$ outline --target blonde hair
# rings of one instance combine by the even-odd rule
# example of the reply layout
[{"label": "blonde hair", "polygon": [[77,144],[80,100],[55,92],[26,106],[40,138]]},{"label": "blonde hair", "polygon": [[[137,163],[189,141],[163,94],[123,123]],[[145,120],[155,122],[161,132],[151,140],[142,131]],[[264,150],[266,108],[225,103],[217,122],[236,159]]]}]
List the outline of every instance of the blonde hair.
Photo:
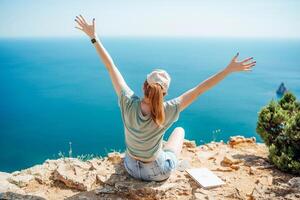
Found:
[{"label": "blonde hair", "polygon": [[163,103],[164,99],[163,98],[165,94],[163,91],[163,90],[162,86],[157,83],[149,84],[146,80],[144,83],[144,95],[149,99],[150,103],[151,116],[155,123],[159,126],[160,126],[164,123],[165,119],[165,115]]}]

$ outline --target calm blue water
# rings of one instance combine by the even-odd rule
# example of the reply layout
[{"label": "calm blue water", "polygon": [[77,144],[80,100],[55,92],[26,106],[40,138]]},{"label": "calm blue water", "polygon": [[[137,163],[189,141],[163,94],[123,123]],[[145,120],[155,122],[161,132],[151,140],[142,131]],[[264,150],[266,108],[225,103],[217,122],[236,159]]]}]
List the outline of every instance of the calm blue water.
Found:
[{"label": "calm blue water", "polygon": [[[20,39],[0,40],[0,171],[11,171],[25,168],[37,163],[42,163],[45,159],[57,157],[59,151],[68,152],[69,140],[73,145],[73,155],[86,154],[90,153],[104,155],[112,149],[124,151],[124,143],[123,128],[117,103],[117,98],[113,90],[109,77],[88,39],[62,39]],[[104,38],[103,42],[111,54],[130,87],[141,96],[143,82],[147,73],[154,68],[160,67],[166,69],[170,73],[172,80],[168,98],[174,97],[189,89],[226,66],[233,55],[239,50],[242,59],[247,56],[254,56],[258,62],[254,72],[233,74],[214,88],[198,98],[197,102],[181,113],[180,120],[166,133],[166,139],[175,126],[184,126],[187,139],[196,140],[198,144],[210,141],[214,138],[213,131],[220,129],[220,133],[216,135],[217,140],[227,140],[229,136],[239,134],[247,136],[255,136],[260,140],[255,131],[257,114],[261,107],[275,97],[275,91],[282,81],[300,98],[300,41],[292,40],[215,39],[142,38],[138,39],[130,38]]]}]

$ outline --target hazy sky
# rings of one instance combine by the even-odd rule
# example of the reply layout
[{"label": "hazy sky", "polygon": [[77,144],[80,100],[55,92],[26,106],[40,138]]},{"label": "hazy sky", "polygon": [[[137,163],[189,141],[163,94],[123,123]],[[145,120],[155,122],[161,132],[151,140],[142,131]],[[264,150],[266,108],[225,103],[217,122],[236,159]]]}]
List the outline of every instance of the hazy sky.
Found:
[{"label": "hazy sky", "polygon": [[247,1],[237,0],[209,0],[209,1],[197,0],[193,1],[189,0],[173,1],[161,0],[151,0],[147,1],[139,0],[135,1],[131,0],[95,0],[91,1],[61,0],[0,0],[0,37],[44,37],[69,36],[73,37],[83,35],[76,29],[74,29],[75,24],[74,19],[75,15],[81,13],[89,19],[96,17],[97,30],[100,35],[107,36],[184,36],[241,37],[271,37],[300,38],[300,1],[296,0],[251,0]]}]

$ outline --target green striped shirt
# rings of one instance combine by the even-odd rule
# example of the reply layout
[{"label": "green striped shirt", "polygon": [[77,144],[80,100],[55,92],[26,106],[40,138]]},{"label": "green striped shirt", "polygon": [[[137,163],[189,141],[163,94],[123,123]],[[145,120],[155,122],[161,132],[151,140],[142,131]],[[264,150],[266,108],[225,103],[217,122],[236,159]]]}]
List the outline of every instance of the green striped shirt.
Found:
[{"label": "green striped shirt", "polygon": [[173,123],[177,121],[180,113],[179,106],[179,102],[177,98],[164,102],[165,120],[164,124],[160,127],[153,121],[150,114],[145,116],[142,114],[141,107],[141,98],[135,95],[132,90],[127,90],[129,91],[123,89],[118,100],[124,126],[126,147],[127,152],[131,155],[140,158],[145,161],[150,159],[156,156],[161,149],[162,145],[163,136],[165,132]]}]

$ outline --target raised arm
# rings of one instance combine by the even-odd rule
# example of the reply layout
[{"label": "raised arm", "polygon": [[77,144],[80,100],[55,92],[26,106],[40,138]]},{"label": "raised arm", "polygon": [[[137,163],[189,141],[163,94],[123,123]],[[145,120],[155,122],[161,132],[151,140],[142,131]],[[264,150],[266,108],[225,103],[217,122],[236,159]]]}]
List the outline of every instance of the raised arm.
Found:
[{"label": "raised arm", "polygon": [[228,75],[234,72],[243,71],[251,71],[252,67],[255,66],[256,62],[255,60],[254,62],[252,57],[246,59],[240,62],[237,60],[239,53],[237,53],[237,54],[231,61],[227,67],[216,74],[205,80],[195,87],[187,91],[180,96],[178,97],[180,102],[179,106],[181,111],[188,107],[191,103],[197,99],[197,97],[214,86],[222,80]]},{"label": "raised arm", "polygon": [[82,31],[91,39],[95,39],[96,41],[97,42],[93,43],[94,47],[95,47],[98,54],[105,66],[108,71],[112,81],[115,91],[119,97],[122,89],[128,90],[129,88],[120,72],[114,63],[108,52],[107,52],[99,38],[97,37],[95,25],[95,19],[93,19],[92,24],[88,24],[84,17],[81,15],[77,16],[75,20],[77,22],[78,26],[74,27]]}]

